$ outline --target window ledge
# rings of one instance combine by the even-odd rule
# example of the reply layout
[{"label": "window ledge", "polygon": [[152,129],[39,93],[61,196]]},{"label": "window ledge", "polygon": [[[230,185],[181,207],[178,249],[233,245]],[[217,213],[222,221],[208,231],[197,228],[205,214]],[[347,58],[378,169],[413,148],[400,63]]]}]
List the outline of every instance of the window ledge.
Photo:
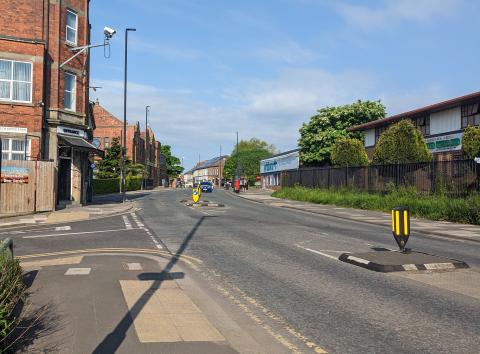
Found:
[{"label": "window ledge", "polygon": [[4,100],[0,100],[0,105],[20,106],[35,107],[36,105],[32,103],[24,102],[8,101]]}]

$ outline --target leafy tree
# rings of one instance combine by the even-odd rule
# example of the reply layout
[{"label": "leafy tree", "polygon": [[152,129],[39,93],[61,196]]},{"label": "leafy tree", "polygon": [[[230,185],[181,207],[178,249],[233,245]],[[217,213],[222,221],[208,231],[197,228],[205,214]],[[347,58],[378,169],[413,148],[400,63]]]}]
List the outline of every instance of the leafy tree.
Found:
[{"label": "leafy tree", "polygon": [[98,162],[98,169],[96,173],[96,177],[101,179],[110,178],[114,178],[119,177],[121,169],[121,161],[122,157],[120,139],[119,137],[113,137],[110,147],[105,150],[105,156],[102,160]]},{"label": "leafy tree", "polygon": [[420,130],[417,129],[410,120],[406,119],[396,124],[393,125],[380,135],[379,139],[376,146],[373,158],[373,164],[390,164],[416,162],[422,162],[431,160],[431,154],[428,149],[424,138]]},{"label": "leafy tree", "polygon": [[331,153],[331,157],[332,163],[336,166],[344,167],[345,166],[368,166],[368,158],[363,142],[357,139],[347,138],[341,138],[333,145]]},{"label": "leafy tree", "polygon": [[462,146],[464,154],[468,157],[472,159],[476,157],[480,157],[480,127],[475,127],[469,126],[465,129],[462,141]]},{"label": "leafy tree", "polygon": [[167,173],[170,178],[176,178],[179,174],[183,172],[184,168],[179,164],[181,163],[179,158],[172,155],[171,150],[171,146],[169,145],[163,145],[162,143],[161,148],[161,153],[165,156],[166,160]]},{"label": "leafy tree", "polygon": [[144,165],[142,164],[137,164],[127,163],[126,168],[126,174],[127,176],[131,176],[144,177],[146,173],[146,170]]},{"label": "leafy tree", "polygon": [[[268,151],[272,154],[274,154],[278,153],[278,151],[274,144],[269,144],[265,141],[261,140],[257,138],[252,138],[249,140],[241,140],[238,145],[238,150],[240,151],[244,150],[261,149]],[[232,156],[236,151],[236,146],[232,152]]]},{"label": "leafy tree", "polygon": [[238,161],[240,175],[248,179],[250,183],[253,183],[260,172],[260,160],[268,158],[278,151],[275,146],[259,139],[255,138],[251,138],[250,140],[243,140],[238,143],[238,153],[236,146],[233,150],[230,157],[226,160],[224,168],[224,175],[228,178],[234,178],[236,174],[237,162]]},{"label": "leafy tree", "polygon": [[330,156],[333,145],[339,139],[345,137],[357,138],[358,139],[363,138],[362,133],[356,132],[347,132],[347,128],[375,120],[380,119],[385,117],[385,106],[379,101],[362,101],[358,101],[348,105],[333,107],[328,107],[318,110],[318,113],[311,118],[309,123],[304,123],[300,129],[299,147],[301,148],[301,156],[302,162],[306,165],[321,165],[330,163],[331,159]]}]

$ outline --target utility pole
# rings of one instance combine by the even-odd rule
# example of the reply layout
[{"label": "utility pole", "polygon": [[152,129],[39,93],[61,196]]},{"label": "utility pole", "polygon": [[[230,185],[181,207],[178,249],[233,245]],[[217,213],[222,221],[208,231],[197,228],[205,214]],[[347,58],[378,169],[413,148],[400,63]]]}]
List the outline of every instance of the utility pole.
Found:
[{"label": "utility pole", "polygon": [[126,132],[127,122],[126,118],[127,106],[127,72],[128,36],[128,31],[137,31],[133,28],[125,28],[125,46],[124,69],[124,110],[123,133],[122,156],[121,176],[122,196],[122,202],[126,202],[126,172],[125,168],[126,162]]},{"label": "utility pole", "polygon": [[222,181],[222,145],[220,145],[220,149],[219,162],[219,170],[218,174],[219,176],[219,187],[221,187]]},{"label": "utility pole", "polygon": [[239,187],[238,188],[237,190],[237,185],[239,186],[240,180],[239,171],[239,163],[238,148],[239,142],[238,134],[238,130],[236,133],[237,138],[236,147],[236,153],[237,157],[236,166],[236,181],[239,181],[235,183],[235,188],[237,193],[239,193]]}]

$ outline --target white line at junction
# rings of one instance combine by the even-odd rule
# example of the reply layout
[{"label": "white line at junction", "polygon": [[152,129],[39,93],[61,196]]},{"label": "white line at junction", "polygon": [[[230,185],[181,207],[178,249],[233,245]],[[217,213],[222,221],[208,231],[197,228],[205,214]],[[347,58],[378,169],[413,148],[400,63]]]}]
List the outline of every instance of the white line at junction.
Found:
[{"label": "white line at junction", "polygon": [[39,238],[52,237],[62,236],[77,235],[88,234],[103,233],[114,232],[125,231],[129,231],[137,229],[143,229],[141,228],[132,228],[130,229],[121,229],[101,230],[93,231],[79,232],[71,233],[53,234],[41,235],[25,236],[21,238],[26,239]]},{"label": "white line at junction", "polygon": [[[338,257],[333,256],[323,252],[312,249],[296,244],[296,246],[303,249],[316,254],[326,257],[331,259],[338,260]],[[339,252],[340,254],[340,251],[329,251],[332,252]]]}]

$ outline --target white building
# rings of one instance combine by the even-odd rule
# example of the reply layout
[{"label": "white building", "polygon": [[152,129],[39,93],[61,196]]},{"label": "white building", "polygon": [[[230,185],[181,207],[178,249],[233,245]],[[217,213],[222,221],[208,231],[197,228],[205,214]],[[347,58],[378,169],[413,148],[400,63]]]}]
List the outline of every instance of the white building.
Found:
[{"label": "white building", "polygon": [[281,171],[293,170],[298,169],[300,160],[299,155],[300,149],[295,149],[278,154],[266,159],[260,161],[260,172],[261,178],[262,188],[267,189],[276,189],[280,187],[281,183]]}]

